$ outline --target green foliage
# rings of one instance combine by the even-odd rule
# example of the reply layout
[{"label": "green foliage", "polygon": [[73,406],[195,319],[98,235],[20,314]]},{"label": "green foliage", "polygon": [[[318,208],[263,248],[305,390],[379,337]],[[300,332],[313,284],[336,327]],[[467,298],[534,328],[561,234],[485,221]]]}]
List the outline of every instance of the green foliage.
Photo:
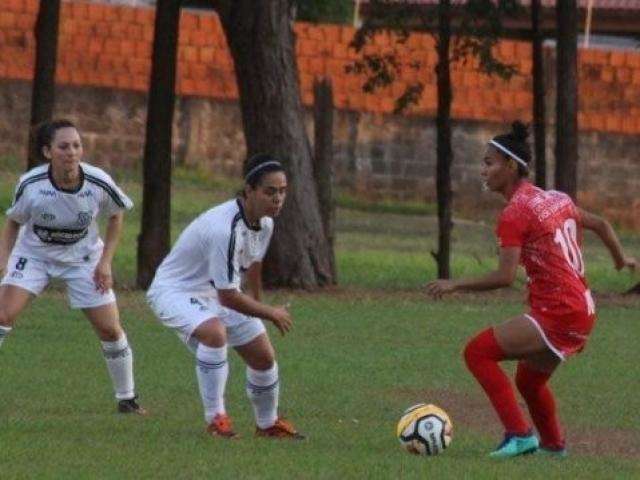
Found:
[{"label": "green foliage", "polygon": [[297,20],[315,23],[351,23],[353,16],[354,2],[346,0],[294,0],[297,8]]},{"label": "green foliage", "polygon": [[[505,17],[514,15],[522,11],[518,0],[469,0],[453,5],[452,22],[453,43],[450,53],[450,61],[464,63],[473,58],[478,60],[481,71],[507,79],[518,72],[514,65],[500,61],[493,53],[493,49],[503,34],[502,22]],[[356,32],[351,46],[360,51],[377,35],[383,33],[391,35],[398,45],[405,44],[411,31],[430,32],[435,36],[437,44],[438,10],[441,6],[395,4],[382,0],[370,0],[368,7],[368,14],[362,26]],[[362,89],[369,93],[393,83],[404,69],[419,69],[422,63],[414,60],[403,62],[395,51],[379,54],[364,54],[361,60],[354,61],[347,68],[347,72],[368,75]],[[396,101],[395,109],[396,113],[403,111],[409,107],[418,103],[424,87],[424,82],[418,81],[408,85],[406,89]]]}]

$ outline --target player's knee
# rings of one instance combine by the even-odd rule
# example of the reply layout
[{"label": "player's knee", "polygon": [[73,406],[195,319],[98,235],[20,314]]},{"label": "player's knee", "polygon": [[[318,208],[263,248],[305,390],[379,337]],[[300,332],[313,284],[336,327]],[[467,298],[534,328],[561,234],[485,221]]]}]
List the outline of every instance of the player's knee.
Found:
[{"label": "player's knee", "polygon": [[251,365],[253,369],[263,371],[272,369],[275,364],[275,357],[272,351],[270,352],[265,352],[255,358]]},{"label": "player's knee", "polygon": [[14,318],[10,315],[9,314],[4,307],[0,306],[0,326],[7,327],[12,327],[12,326],[14,322]]},{"label": "player's knee", "polygon": [[122,338],[125,334],[124,330],[118,325],[104,325],[97,328],[98,335],[101,341],[114,342]]},{"label": "player's knee", "polygon": [[493,361],[498,361],[504,358],[504,354],[501,348],[496,341],[493,329],[489,328],[481,332],[470,340],[465,347],[463,354],[466,363],[469,368],[476,366],[480,362],[488,360]]},{"label": "player's knee", "polygon": [[199,332],[198,338],[199,342],[209,347],[218,348],[223,347],[226,343],[226,337],[224,329],[216,328],[209,328]]},{"label": "player's knee", "polygon": [[522,363],[520,363],[517,369],[515,379],[515,383],[518,390],[525,397],[537,394],[545,388],[547,377],[542,373],[532,370]]},{"label": "player's knee", "polygon": [[467,342],[463,351],[463,357],[467,366],[470,367],[474,362],[478,355],[478,351],[477,344],[475,336]]},{"label": "player's knee", "polygon": [[195,337],[199,343],[212,348],[219,348],[225,346],[227,341],[225,328],[218,319],[211,319],[204,322],[197,327],[193,333],[193,337]]}]

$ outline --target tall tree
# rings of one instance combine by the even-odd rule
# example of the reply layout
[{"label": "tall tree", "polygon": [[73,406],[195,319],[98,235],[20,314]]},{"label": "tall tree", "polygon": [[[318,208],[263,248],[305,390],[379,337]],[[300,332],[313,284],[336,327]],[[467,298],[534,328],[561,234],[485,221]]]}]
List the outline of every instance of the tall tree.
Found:
[{"label": "tall tree", "polygon": [[[451,115],[452,91],[450,68],[452,63],[474,57],[478,59],[482,72],[508,78],[515,73],[514,67],[499,61],[493,54],[493,48],[502,34],[502,16],[515,14],[520,6],[516,0],[470,0],[453,6],[451,0],[440,0],[434,14],[433,9],[422,5],[409,8],[404,5],[398,6],[384,0],[370,0],[368,10],[368,15],[361,28],[357,31],[352,45],[361,52],[369,40],[381,31],[389,31],[396,35],[399,43],[405,42],[411,31],[428,31],[435,36],[438,59],[435,69],[438,93],[436,120],[437,136],[436,191],[438,206],[438,250],[431,253],[437,263],[438,278],[450,278],[452,207],[451,166],[453,161]],[[403,68],[419,68],[421,63],[413,61],[404,66],[396,54],[386,52],[382,55],[364,54],[362,60],[354,62],[348,69],[354,73],[367,73],[367,79],[363,87],[366,92],[372,92],[376,89],[393,83]],[[420,81],[408,86],[405,91],[396,101],[396,111],[399,112],[418,101],[425,85]],[[454,8],[456,24],[453,26]]]},{"label": "tall tree", "polygon": [[158,0],[156,6],[152,60],[146,127],[143,167],[143,197],[141,229],[138,239],[137,264],[137,286],[146,289],[152,280],[157,268],[170,248],[171,165],[172,128],[175,99],[176,64],[181,0]]},{"label": "tall tree", "polygon": [[265,261],[264,276],[265,285],[299,288],[310,288],[331,284],[331,251],[324,232],[313,174],[312,151],[305,129],[300,95],[292,25],[293,13],[292,2],[288,0],[212,0],[213,4],[220,16],[226,37],[234,62],[248,156],[260,152],[268,152],[280,158],[288,174],[290,184],[287,202],[277,220],[273,240]]},{"label": "tall tree", "polygon": [[39,155],[34,149],[35,143],[32,138],[37,125],[52,119],[55,100],[55,76],[56,70],[60,7],[60,0],[40,0],[38,13],[35,28],[36,52],[34,77],[32,87],[30,129],[27,165],[28,170],[39,163]]},{"label": "tall tree", "polygon": [[555,156],[556,160],[555,179],[555,188],[565,192],[575,199],[577,190],[578,138],[578,124],[577,120],[578,108],[577,43],[578,10],[576,0],[563,0],[556,2],[557,43],[557,88],[556,111],[556,135]]},{"label": "tall tree", "polygon": [[438,278],[450,278],[450,255],[452,220],[451,164],[453,159],[451,117],[452,91],[450,69],[451,18],[451,7],[450,0],[441,0],[438,11],[438,31],[437,42],[438,62],[436,66],[437,96],[437,113],[436,118],[437,140],[436,185],[438,222],[439,226],[438,251],[432,253],[438,265]]},{"label": "tall tree", "polygon": [[532,70],[533,80],[533,113],[535,164],[535,182],[538,187],[546,190],[546,127],[544,69],[543,42],[544,38],[541,27],[541,7],[540,0],[531,0],[531,7],[532,37],[532,50],[533,66]]},{"label": "tall tree", "polygon": [[333,176],[333,115],[334,105],[332,84],[330,78],[317,79],[314,84],[314,174],[320,206],[320,212],[326,238],[331,250],[330,264],[333,283],[337,285],[337,271],[334,252],[335,230],[335,205],[332,186]]}]

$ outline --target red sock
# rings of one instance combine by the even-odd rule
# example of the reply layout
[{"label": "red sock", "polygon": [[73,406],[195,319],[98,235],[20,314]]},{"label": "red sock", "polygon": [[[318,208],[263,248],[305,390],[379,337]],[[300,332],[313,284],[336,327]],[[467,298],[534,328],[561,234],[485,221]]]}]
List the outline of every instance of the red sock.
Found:
[{"label": "red sock", "polygon": [[563,449],[565,444],[556,413],[555,399],[547,383],[552,373],[541,372],[534,370],[529,367],[523,362],[519,362],[516,375],[516,384],[519,390],[526,402],[532,419],[541,437],[541,443],[545,448],[554,449]]},{"label": "red sock", "polygon": [[507,433],[521,436],[529,434],[530,426],[526,420],[516,400],[515,394],[510,381],[497,363],[504,358],[504,353],[495,338],[493,329],[489,328],[481,332],[468,343],[464,352],[464,357],[468,368],[478,381],[488,396]]}]

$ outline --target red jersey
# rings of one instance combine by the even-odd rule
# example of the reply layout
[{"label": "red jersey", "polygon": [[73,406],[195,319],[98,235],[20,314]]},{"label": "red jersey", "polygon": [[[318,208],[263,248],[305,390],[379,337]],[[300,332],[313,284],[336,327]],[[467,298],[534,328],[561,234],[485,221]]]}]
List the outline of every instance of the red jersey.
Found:
[{"label": "red jersey", "polygon": [[551,317],[557,317],[583,312],[588,315],[593,315],[595,310],[584,275],[585,268],[581,251],[581,239],[582,235],[578,210],[569,196],[559,191],[545,191],[524,180],[518,187],[508,204],[500,214],[496,231],[501,247],[521,247],[520,263],[524,266],[528,277],[529,301],[532,310]]}]

